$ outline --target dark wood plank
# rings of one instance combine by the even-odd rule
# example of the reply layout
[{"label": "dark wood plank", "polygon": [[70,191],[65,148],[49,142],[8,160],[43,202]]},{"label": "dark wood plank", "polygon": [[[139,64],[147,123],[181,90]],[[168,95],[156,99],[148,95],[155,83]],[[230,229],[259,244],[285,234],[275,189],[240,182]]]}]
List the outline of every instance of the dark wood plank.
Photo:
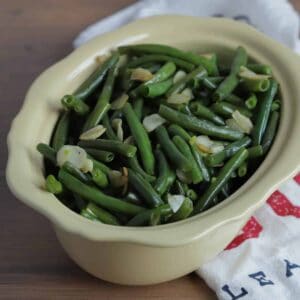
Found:
[{"label": "dark wood plank", "polygon": [[4,175],[7,155],[7,150],[4,143],[11,121],[22,104],[26,90],[35,77],[46,68],[72,51],[71,43],[77,33],[89,24],[106,16],[135,1],[129,0],[112,0],[108,1],[90,0],[46,0],[42,1],[34,0],[10,0],[1,2],[0,15],[0,38],[1,42],[0,53],[0,97],[1,101],[0,118],[1,125],[0,136],[1,141],[0,154],[0,209],[1,213],[0,222],[0,299],[123,299],[201,299],[206,300],[215,299],[214,295],[200,278],[193,274],[168,283],[147,287],[125,287],[107,283],[92,277],[81,270],[66,256],[56,239],[50,224],[42,217],[31,209],[24,206],[11,195],[7,188]]}]

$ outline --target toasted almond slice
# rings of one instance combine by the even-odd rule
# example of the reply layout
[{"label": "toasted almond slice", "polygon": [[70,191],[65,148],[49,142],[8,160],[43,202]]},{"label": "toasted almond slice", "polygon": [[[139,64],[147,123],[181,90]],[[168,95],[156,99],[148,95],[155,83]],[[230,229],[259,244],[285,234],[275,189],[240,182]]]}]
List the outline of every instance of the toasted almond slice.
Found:
[{"label": "toasted almond slice", "polygon": [[129,98],[130,97],[126,94],[124,92],[121,96],[114,100],[111,104],[111,108],[112,110],[116,110],[120,109],[125,105]]},{"label": "toasted almond slice", "polygon": [[143,122],[143,126],[144,126],[147,132],[151,132],[161,125],[165,123],[167,121],[158,114],[153,114],[144,118]]},{"label": "toasted almond slice", "polygon": [[100,137],[106,130],[106,128],[102,125],[98,125],[82,133],[79,138],[81,140],[94,140]]}]

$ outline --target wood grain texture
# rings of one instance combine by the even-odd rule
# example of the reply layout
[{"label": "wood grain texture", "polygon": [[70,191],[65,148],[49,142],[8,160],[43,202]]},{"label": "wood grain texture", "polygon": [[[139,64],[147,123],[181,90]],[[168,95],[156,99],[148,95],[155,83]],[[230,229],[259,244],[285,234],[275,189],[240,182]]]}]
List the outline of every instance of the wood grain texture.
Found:
[{"label": "wood grain texture", "polygon": [[99,299],[103,300],[128,299],[165,299],[210,300],[216,298],[201,279],[194,274],[163,284],[147,287],[127,287],[110,284],[92,277],[77,267],[66,255],[58,243],[50,224],[42,217],[31,209],[24,206],[11,195],[6,185],[5,178],[5,168],[7,157],[7,150],[5,144],[6,136],[11,122],[22,104],[27,89],[36,76],[53,63],[67,55],[72,49],[71,42],[80,31],[93,22],[111,14],[115,11],[133,2],[132,0],[111,0],[107,1],[91,0],[2,0],[0,6],[0,38],[1,42],[0,53],[0,120],[1,124],[0,135],[1,142],[0,153],[0,209],[1,213],[0,222],[0,299]]},{"label": "wood grain texture", "polygon": [[[0,6],[0,38],[1,42],[0,53],[0,142],[0,209],[1,213],[0,222],[0,299],[99,299],[103,300],[148,299],[164,300],[168,299],[205,300],[217,299],[214,294],[199,277],[193,274],[167,283],[148,287],[125,287],[107,283],[92,277],[79,269],[64,253],[57,241],[49,223],[42,217],[16,200],[9,192],[5,180],[5,168],[7,156],[7,150],[5,144],[6,135],[12,120],[22,104],[26,90],[35,77],[46,68],[72,51],[71,43],[77,33],[90,24],[133,2],[132,0],[111,0],[107,1],[93,0],[2,0]],[[300,11],[300,0],[293,0],[295,7]]]}]

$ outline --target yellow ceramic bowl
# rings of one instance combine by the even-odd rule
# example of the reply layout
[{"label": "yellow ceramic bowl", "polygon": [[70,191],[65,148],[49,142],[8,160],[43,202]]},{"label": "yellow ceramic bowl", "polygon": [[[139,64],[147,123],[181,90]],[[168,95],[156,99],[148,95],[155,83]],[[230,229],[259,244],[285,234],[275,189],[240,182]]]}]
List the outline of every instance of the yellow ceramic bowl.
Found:
[{"label": "yellow ceramic bowl", "polygon": [[[268,195],[283,181],[294,174],[299,166],[300,130],[300,86],[298,80],[300,69],[300,60],[296,54],[247,25],[224,19],[206,19],[178,16],[161,16],[144,19],[130,24],[114,32],[98,37],[76,50],[67,57],[44,72],[35,80],[27,94],[23,107],[13,123],[8,137],[9,155],[7,170],[7,181],[12,191],[19,199],[45,216],[52,222],[58,238],[63,247],[72,259],[86,271],[102,279],[117,283],[134,285],[151,284],[170,280],[191,272],[223,250],[255,210],[263,204]],[[72,92],[87,76],[95,66],[95,57],[102,54],[119,45],[145,42],[169,44],[184,49],[201,52],[215,51],[225,59],[231,58],[234,49],[239,45],[244,46],[252,59],[271,65],[275,76],[280,84],[283,102],[281,122],[275,142],[268,156],[253,176],[237,191],[225,201],[206,212],[183,221],[172,224],[145,228],[134,228],[111,226],[90,221],[73,212],[59,202],[55,197],[42,188],[44,182],[42,158],[35,149],[38,142],[48,143],[59,113],[60,99],[64,94]]]}]

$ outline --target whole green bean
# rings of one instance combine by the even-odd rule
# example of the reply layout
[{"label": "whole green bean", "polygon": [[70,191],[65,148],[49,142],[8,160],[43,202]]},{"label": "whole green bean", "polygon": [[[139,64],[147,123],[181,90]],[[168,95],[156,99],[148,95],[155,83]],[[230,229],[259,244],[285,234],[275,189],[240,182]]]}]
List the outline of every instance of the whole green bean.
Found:
[{"label": "whole green bean", "polygon": [[152,54],[162,54],[181,59],[196,65],[200,65],[204,67],[207,71],[209,75],[216,75],[216,65],[214,61],[207,58],[190,52],[186,52],[173,47],[164,45],[156,44],[140,44],[137,45],[122,46],[118,48],[121,53],[127,53],[129,52],[141,54],[147,53]]},{"label": "whole green bean", "polygon": [[116,64],[119,59],[119,54],[120,53],[116,52],[104,62],[86,79],[74,93],[74,95],[82,100],[84,100],[93,93],[103,80],[109,69],[110,69]]},{"label": "whole green bean", "polygon": [[201,170],[197,164],[196,162],[189,146],[181,137],[176,135],[177,136],[174,136],[172,140],[179,150],[190,162],[192,166],[191,170],[191,174],[194,185],[200,183],[203,179],[202,175]]},{"label": "whole green bean", "polygon": [[135,190],[141,195],[146,202],[148,206],[152,208],[160,205],[164,203],[163,202],[158,194],[153,188],[150,183],[145,180],[142,176],[136,173],[132,170],[128,168],[128,176],[130,185],[132,185]]},{"label": "whole green bean", "polygon": [[248,155],[248,151],[244,148],[242,148],[232,156],[228,162],[223,166],[218,175],[215,181],[210,184],[208,188],[198,201],[194,209],[194,212],[197,213],[201,212],[211,207],[213,198],[218,195],[219,192],[222,188],[229,180],[233,171],[237,170],[242,163],[246,160]]},{"label": "whole green bean", "polygon": [[139,94],[144,97],[149,98],[153,98],[164,95],[171,87],[173,84],[173,80],[171,79],[167,79],[167,80],[159,82],[146,85],[143,85],[141,89],[139,90]]},{"label": "whole green bean", "polygon": [[143,98],[139,98],[135,100],[132,105],[133,105],[133,109],[138,119],[141,120],[142,118],[143,108],[144,102]]},{"label": "whole green bean", "polygon": [[243,133],[224,127],[217,126],[209,121],[196,118],[196,117],[186,115],[170,108],[164,105],[160,105],[159,114],[164,118],[171,122],[181,126],[186,129],[190,130],[194,132],[198,132],[206,135],[215,137],[227,140],[237,140],[243,137]]},{"label": "whole green bean", "polygon": [[164,154],[160,149],[156,149],[156,157],[158,162],[159,174],[157,179],[154,184],[154,188],[160,196],[167,192],[174,182],[176,178],[174,171],[171,169],[168,163]]},{"label": "whole green bean", "polygon": [[134,171],[141,175],[146,181],[150,182],[154,182],[156,178],[156,177],[153,176],[148,174],[144,171],[140,165],[138,160],[136,156],[132,156],[134,157],[127,158],[127,162],[130,168]]},{"label": "whole green bean", "polygon": [[193,204],[192,200],[186,197],[183,202],[181,206],[178,211],[171,216],[170,221],[173,222],[185,219],[193,212]]},{"label": "whole green bean", "polygon": [[246,108],[245,107],[241,107],[230,103],[224,102],[226,101],[220,101],[222,102],[217,102],[212,105],[211,108],[214,112],[223,116],[227,117],[231,117],[232,113],[237,110],[242,114],[246,116],[246,117],[250,117],[252,116],[252,112]]},{"label": "whole green bean", "polygon": [[62,105],[68,110],[72,110],[79,115],[84,115],[88,113],[89,111],[89,106],[80,99],[76,97],[73,95],[65,95],[61,100]]},{"label": "whole green bean", "polygon": [[106,174],[100,169],[96,167],[96,168],[94,167],[92,171],[92,179],[95,184],[101,188],[104,188],[108,186],[108,179]]},{"label": "whole green bean", "polygon": [[61,168],[65,170],[67,172],[74,176],[78,179],[82,181],[82,182],[89,183],[91,182],[91,180],[89,176],[81,171],[80,169],[76,168],[73,164],[68,161],[66,161]]},{"label": "whole green bean", "polygon": [[115,156],[113,152],[101,150],[90,148],[85,148],[85,151],[93,157],[98,160],[104,162],[109,162],[113,161],[113,160]]},{"label": "whole green bean", "polygon": [[185,141],[189,142],[191,138],[191,135],[184,129],[180,126],[175,124],[171,124],[168,128],[168,132],[169,132],[171,136],[173,136],[177,135],[184,139]]},{"label": "whole green bean", "polygon": [[92,203],[89,203],[86,208],[86,212],[87,211],[93,215],[101,222],[105,224],[116,225],[120,225],[120,223],[116,217],[107,211],[96,205]]},{"label": "whole green bean", "polygon": [[63,191],[63,187],[61,183],[56,179],[54,175],[51,174],[47,176],[45,183],[46,190],[51,193],[55,195],[58,195],[62,193]]},{"label": "whole green bean", "polygon": [[61,169],[58,174],[59,179],[66,188],[74,193],[77,193],[79,196],[113,212],[118,212],[133,216],[143,211],[144,208],[134,205],[113,197],[107,195],[101,192],[97,189],[91,186],[89,186],[83,183],[75,177],[65,171]]},{"label": "whole green bean", "polygon": [[171,140],[169,136],[167,131],[164,126],[159,126],[155,131],[158,140],[161,145],[162,148],[164,153],[175,166],[178,169],[185,171],[190,171],[192,167],[190,162],[177,148]]},{"label": "whole green bean", "polygon": [[141,159],[146,172],[151,175],[154,175],[155,161],[150,139],[144,127],[140,122],[135,113],[130,103],[126,103],[123,108],[123,112],[126,119],[128,125],[140,152]]},{"label": "whole green bean", "polygon": [[85,140],[79,141],[78,145],[81,147],[86,148],[94,148],[96,149],[109,151],[122,155],[126,157],[133,157],[138,149],[135,146],[128,144],[123,143],[119,141],[102,139],[98,139],[96,140]]},{"label": "whole green bean", "polygon": [[210,175],[208,170],[206,166],[200,153],[197,148],[196,144],[191,144],[191,150],[195,160],[198,166],[201,171],[204,181],[209,182],[210,180]]},{"label": "whole green bean", "polygon": [[133,60],[127,64],[128,69],[129,68],[134,68],[146,64],[144,63],[153,62],[172,62],[178,67],[184,70],[188,71],[192,71],[195,67],[194,64],[188,62],[184,60],[174,57],[166,55],[155,54],[149,55],[144,55]]},{"label": "whole green bean", "polygon": [[116,63],[111,67],[109,71],[103,87],[100,95],[98,99],[95,107],[93,111],[89,114],[83,127],[83,132],[86,131],[91,128],[95,127],[102,119],[105,114],[106,114],[110,107],[110,105],[109,101],[110,101],[114,85],[116,74],[116,66],[118,60],[116,60]]},{"label": "whole green bean", "polygon": [[270,148],[273,142],[275,136],[279,121],[279,114],[277,111],[273,111],[271,114],[270,119],[268,122],[268,124],[262,140],[262,145],[264,153],[266,153]]},{"label": "whole green bean", "polygon": [[223,119],[212,111],[211,109],[203,105],[199,102],[195,101],[190,104],[190,108],[192,113],[196,116],[199,117],[204,118],[213,122],[218,125],[225,125],[225,123]]},{"label": "whole green bean", "polygon": [[277,82],[273,80],[271,80],[269,89],[263,95],[259,102],[258,112],[252,133],[253,139],[253,145],[257,145],[261,144],[262,139],[265,132],[266,128],[269,118],[270,115],[272,102],[277,92],[278,86]]},{"label": "whole green bean", "polygon": [[56,125],[52,139],[51,145],[55,151],[58,151],[62,146],[66,144],[68,132],[69,132],[70,117],[70,113],[67,111],[60,116],[60,117]]},{"label": "whole green bean", "polygon": [[214,154],[209,155],[205,157],[205,161],[208,166],[213,167],[220,165],[226,159],[232,156],[242,148],[245,147],[249,146],[251,142],[251,140],[249,137],[245,137],[232,143],[228,145],[224,148],[224,150]]},{"label": "whole green bean", "polygon": [[157,211],[162,216],[166,216],[172,214],[173,212],[169,204],[164,204],[156,208],[150,209],[145,210],[138,214],[129,221],[126,225],[129,226],[141,226],[148,225],[152,214]]},{"label": "whole green bean", "polygon": [[46,144],[42,143],[40,143],[37,145],[37,149],[44,157],[45,158],[50,161],[55,165],[57,164],[56,157],[56,151],[51,147]]},{"label": "whole green bean", "polygon": [[184,89],[188,82],[189,82],[193,79],[196,78],[200,79],[206,76],[207,74],[206,70],[201,66],[199,66],[194,70],[189,73],[184,77],[174,84],[173,85],[168,91],[166,94],[166,97],[169,97],[171,94],[180,92]]}]

